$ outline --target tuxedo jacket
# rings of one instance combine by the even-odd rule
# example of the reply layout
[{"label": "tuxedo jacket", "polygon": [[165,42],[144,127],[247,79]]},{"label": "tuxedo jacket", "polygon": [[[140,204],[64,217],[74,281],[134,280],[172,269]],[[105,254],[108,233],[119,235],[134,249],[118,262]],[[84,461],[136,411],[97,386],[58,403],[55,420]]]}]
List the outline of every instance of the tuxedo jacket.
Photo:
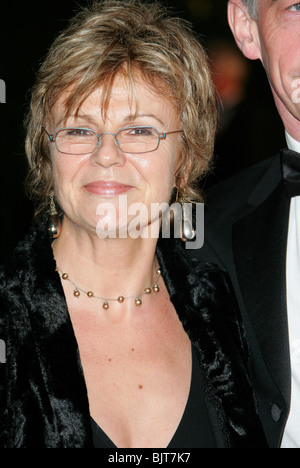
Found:
[{"label": "tuxedo jacket", "polygon": [[[10,263],[0,271],[0,336],[6,343],[6,364],[1,364],[0,399],[0,447],[5,448],[93,448],[88,397],[77,344],[49,240],[46,236],[46,226],[42,225],[31,231],[24,241],[18,246]],[[187,259],[184,251],[172,240],[160,240],[157,253],[164,280],[177,313],[196,350],[203,371],[205,383],[203,390],[205,396],[209,418],[217,446],[221,448],[249,447],[264,448],[267,444],[257,412],[257,406],[247,370],[248,349],[243,328],[231,285],[224,271],[215,266],[202,262],[192,263]]]},{"label": "tuxedo jacket", "polygon": [[189,255],[217,263],[227,270],[232,280],[243,318],[250,349],[250,361],[249,368],[259,405],[259,412],[270,446],[276,448],[280,445],[290,406],[291,378],[288,333],[286,291],[286,256],[290,201],[285,189],[282,177],[280,154],[248,169],[229,179],[210,188],[207,193],[205,213],[205,240],[203,248],[197,251],[187,251]]}]

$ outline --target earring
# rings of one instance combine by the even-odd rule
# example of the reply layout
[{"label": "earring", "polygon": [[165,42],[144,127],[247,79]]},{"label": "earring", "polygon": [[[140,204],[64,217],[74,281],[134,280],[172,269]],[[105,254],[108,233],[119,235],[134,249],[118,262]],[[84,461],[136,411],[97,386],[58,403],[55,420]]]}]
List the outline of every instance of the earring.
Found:
[{"label": "earring", "polygon": [[195,237],[195,230],[193,229],[192,218],[192,203],[189,203],[184,201],[184,197],[179,197],[179,191],[177,191],[177,195],[176,200],[178,200],[181,206],[181,238],[183,242],[190,241],[194,239]]},{"label": "earring", "polygon": [[50,196],[50,214],[48,228],[48,232],[50,236],[51,237],[55,239],[55,238],[59,237],[59,236],[61,232],[61,223],[60,218],[56,209],[54,198],[53,196]]}]

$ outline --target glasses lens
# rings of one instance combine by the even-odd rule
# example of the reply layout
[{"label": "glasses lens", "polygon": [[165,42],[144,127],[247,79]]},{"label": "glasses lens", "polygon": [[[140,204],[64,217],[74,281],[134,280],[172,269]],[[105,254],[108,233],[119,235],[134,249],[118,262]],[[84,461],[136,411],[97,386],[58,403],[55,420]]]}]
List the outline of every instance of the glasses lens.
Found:
[{"label": "glasses lens", "polygon": [[92,153],[95,149],[97,145],[98,139],[96,134],[92,130],[80,128],[69,128],[58,131],[55,139],[57,150],[63,153],[76,155]]},{"label": "glasses lens", "polygon": [[151,127],[146,127],[142,126],[140,127],[131,127],[124,129],[120,130],[117,134],[117,139],[118,145],[121,151],[134,154],[143,153],[154,151],[158,148],[159,142],[159,135],[155,128]]}]

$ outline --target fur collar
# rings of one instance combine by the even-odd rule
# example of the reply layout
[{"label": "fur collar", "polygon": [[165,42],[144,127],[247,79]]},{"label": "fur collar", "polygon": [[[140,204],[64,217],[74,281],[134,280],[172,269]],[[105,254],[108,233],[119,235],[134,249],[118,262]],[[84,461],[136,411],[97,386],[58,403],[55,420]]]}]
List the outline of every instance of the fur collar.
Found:
[{"label": "fur collar", "polygon": [[[36,395],[47,427],[46,436],[34,431],[34,441],[28,431],[26,441],[22,427],[18,428],[19,434],[11,434],[7,437],[21,440],[20,445],[41,447],[45,444],[51,447],[92,447],[92,439],[87,394],[77,346],[59,277],[56,271],[50,243],[45,234],[45,226],[43,222],[37,229],[33,229],[16,250],[13,261],[7,269],[0,288],[1,297],[10,313],[10,326],[8,340],[13,341],[8,368],[8,391],[14,401],[28,385]],[[219,447],[265,447],[265,440],[256,412],[255,404],[246,369],[247,348],[232,292],[226,274],[216,267],[205,263],[192,264],[177,241],[159,239],[157,252],[164,280],[183,326],[196,348],[206,379],[206,400]],[[31,408],[31,414],[38,413],[37,408]],[[9,411],[7,421],[9,426]]]}]

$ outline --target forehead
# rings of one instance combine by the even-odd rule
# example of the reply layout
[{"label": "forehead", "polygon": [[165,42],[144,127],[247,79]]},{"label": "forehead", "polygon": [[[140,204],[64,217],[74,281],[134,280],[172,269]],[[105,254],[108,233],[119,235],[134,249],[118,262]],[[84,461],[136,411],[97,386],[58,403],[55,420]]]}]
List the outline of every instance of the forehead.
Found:
[{"label": "forehead", "polygon": [[103,121],[110,120],[120,120],[128,118],[134,119],[141,113],[145,115],[149,114],[156,115],[162,120],[167,120],[167,116],[171,117],[177,114],[177,108],[165,85],[157,81],[155,89],[146,82],[141,75],[137,75],[133,80],[119,73],[115,78],[109,90],[105,85],[100,84],[91,92],[85,97],[75,100],[76,91],[73,86],[61,93],[51,111],[51,116],[54,122],[66,122],[69,117],[76,117],[84,115],[91,115]]}]

